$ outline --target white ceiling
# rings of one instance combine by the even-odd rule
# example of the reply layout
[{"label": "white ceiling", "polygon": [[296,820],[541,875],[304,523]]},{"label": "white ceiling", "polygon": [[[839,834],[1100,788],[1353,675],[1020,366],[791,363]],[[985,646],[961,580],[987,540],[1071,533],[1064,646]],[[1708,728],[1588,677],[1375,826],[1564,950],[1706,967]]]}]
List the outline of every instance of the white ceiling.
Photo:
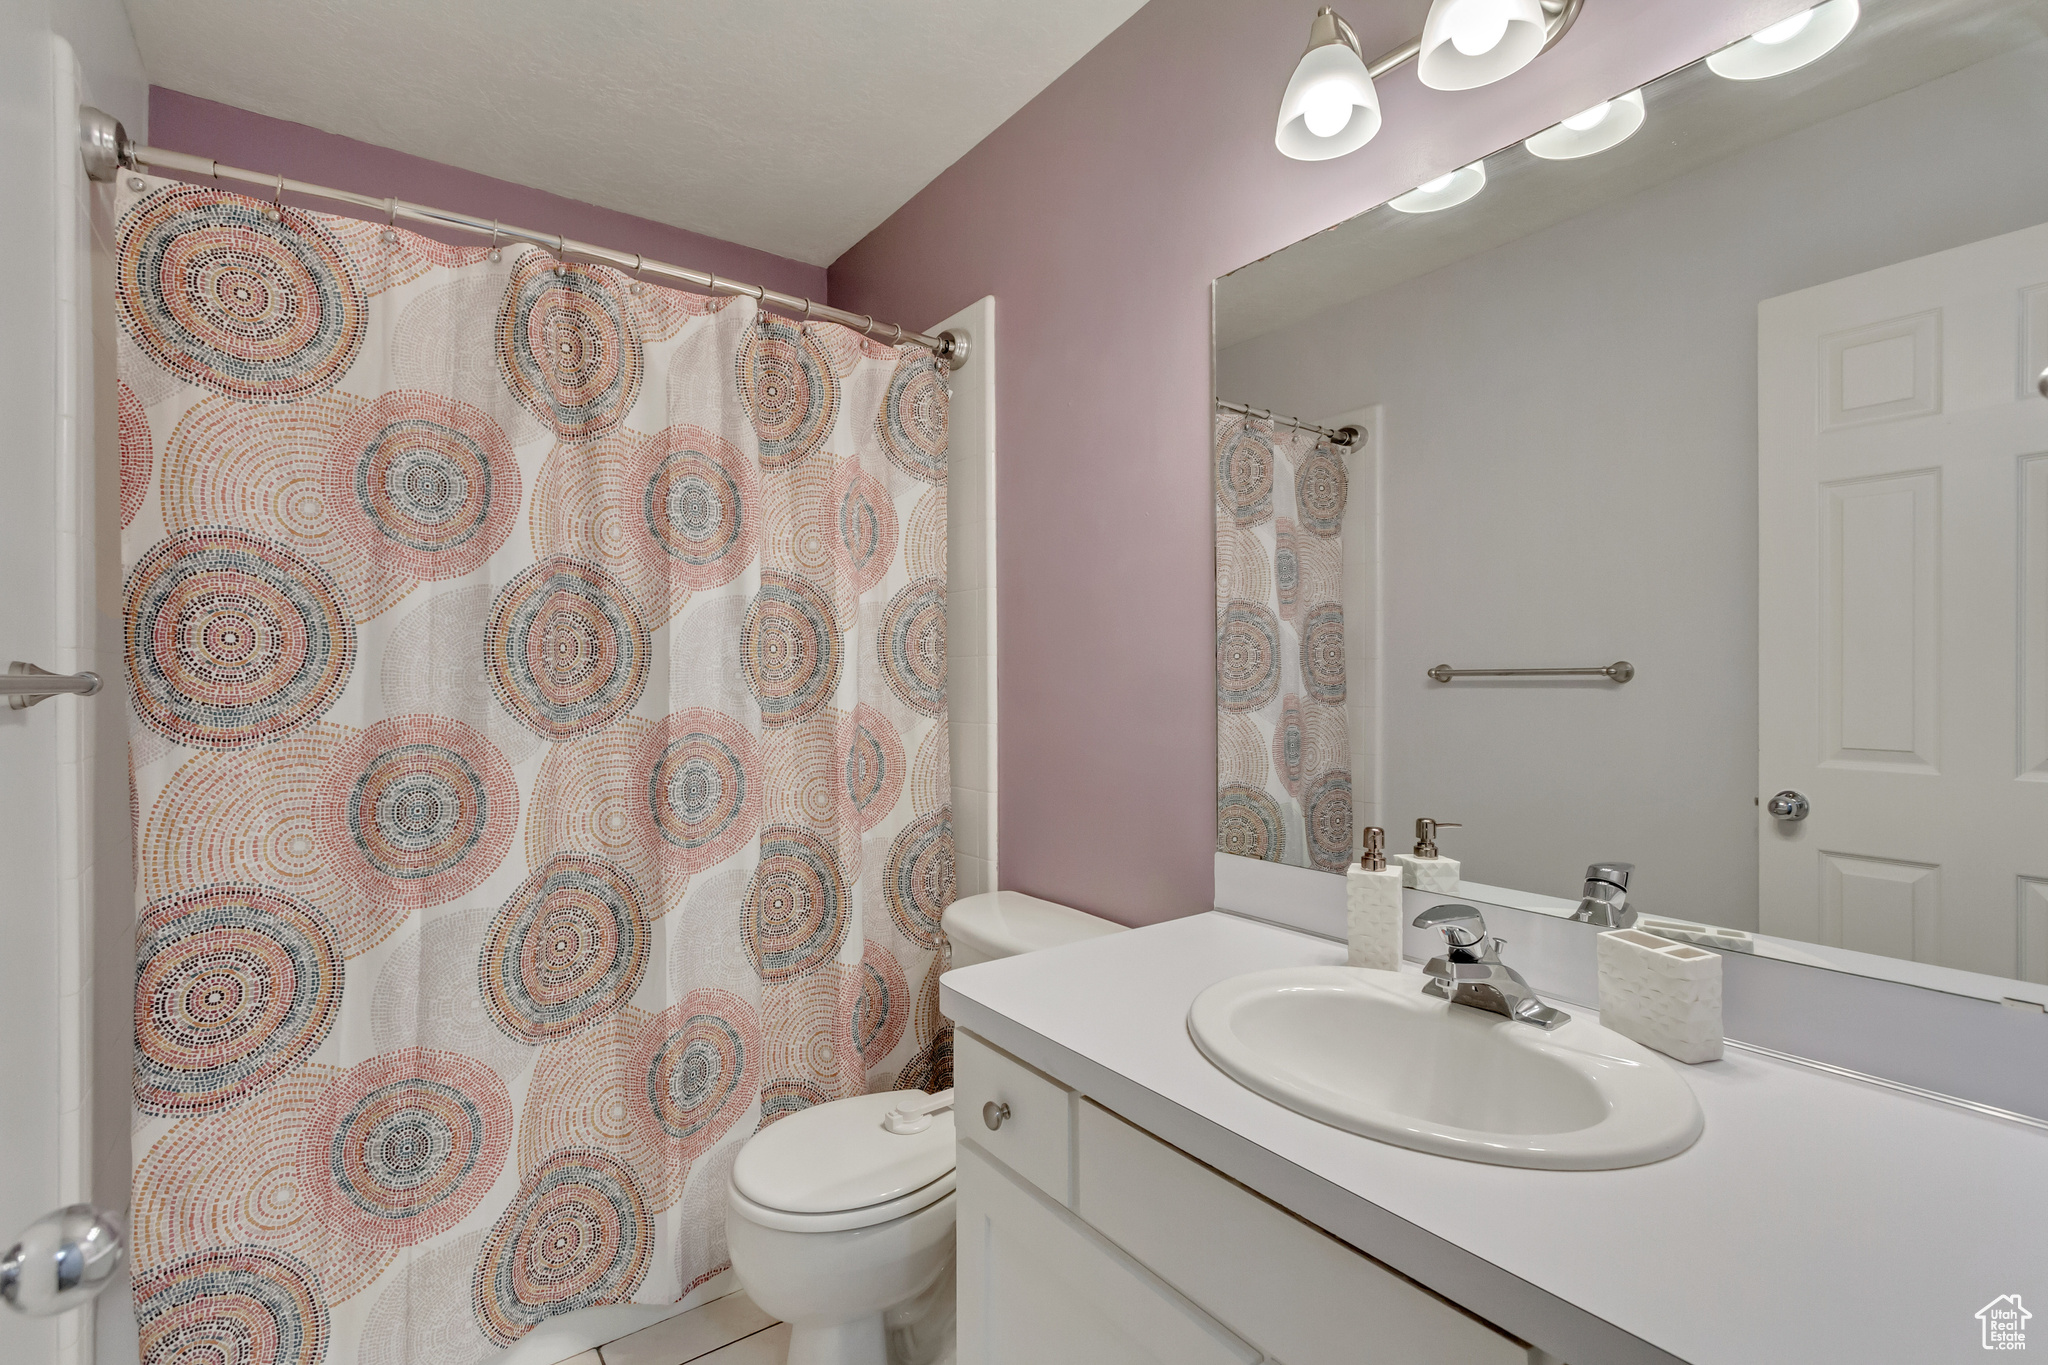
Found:
[{"label": "white ceiling", "polygon": [[1139,0],[441,0],[125,0],[152,83],[813,263],[829,264],[1140,8]]}]

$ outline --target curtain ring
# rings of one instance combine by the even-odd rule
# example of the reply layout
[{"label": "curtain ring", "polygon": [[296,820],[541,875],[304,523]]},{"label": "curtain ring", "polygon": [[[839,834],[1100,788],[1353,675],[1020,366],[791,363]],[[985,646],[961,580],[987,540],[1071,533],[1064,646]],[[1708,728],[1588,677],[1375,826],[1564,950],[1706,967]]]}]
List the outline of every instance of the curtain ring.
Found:
[{"label": "curtain ring", "polygon": [[381,240],[387,245],[396,243],[396,235],[395,226],[398,201],[394,196],[387,199],[387,227],[381,235]]},{"label": "curtain ring", "polygon": [[[280,172],[276,178],[276,183],[273,200],[273,207],[265,213],[265,218],[274,223],[281,223],[282,217],[282,194],[284,178]],[[217,162],[215,162],[216,172],[217,176]]]},{"label": "curtain ring", "polygon": [[498,243],[500,232],[500,220],[493,220],[490,241],[488,249],[488,258],[492,263],[501,260],[501,250]]},{"label": "curtain ring", "polygon": [[864,336],[872,337],[875,322],[871,315],[863,315],[864,321],[862,330]]},{"label": "curtain ring", "polygon": [[644,255],[636,252],[635,265],[633,271],[633,283],[630,288],[633,294],[638,295],[644,293],[644,282],[641,277],[641,273],[644,266]]},{"label": "curtain ring", "polygon": [[900,346],[902,341],[903,330],[900,324],[892,324],[894,335],[892,339],[892,345],[896,345]]},{"label": "curtain ring", "polygon": [[556,239],[555,253],[557,258],[554,272],[559,278],[567,275],[567,264],[565,252],[566,237],[558,232]]},{"label": "curtain ring", "polygon": [[810,323],[813,303],[807,296],[803,301],[802,324],[807,327]]}]

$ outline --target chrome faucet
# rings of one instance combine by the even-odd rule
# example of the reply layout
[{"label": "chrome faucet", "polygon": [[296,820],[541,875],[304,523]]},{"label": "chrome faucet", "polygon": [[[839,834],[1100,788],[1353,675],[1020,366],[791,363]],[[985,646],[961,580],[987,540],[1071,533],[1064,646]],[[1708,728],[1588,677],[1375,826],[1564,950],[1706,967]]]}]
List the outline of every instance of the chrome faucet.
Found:
[{"label": "chrome faucet", "polygon": [[1591,864],[1586,871],[1581,903],[1571,919],[1606,929],[1628,928],[1635,924],[1638,912],[1628,904],[1628,887],[1635,865],[1617,862]]},{"label": "chrome faucet", "polygon": [[1440,929],[1448,943],[1444,953],[1427,961],[1422,971],[1430,978],[1423,991],[1459,1004],[1496,1013],[1549,1030],[1569,1020],[1570,1015],[1544,1003],[1521,975],[1503,962],[1498,954],[1505,942],[1489,935],[1479,910],[1464,904],[1440,904],[1422,913],[1412,921],[1413,927]]}]

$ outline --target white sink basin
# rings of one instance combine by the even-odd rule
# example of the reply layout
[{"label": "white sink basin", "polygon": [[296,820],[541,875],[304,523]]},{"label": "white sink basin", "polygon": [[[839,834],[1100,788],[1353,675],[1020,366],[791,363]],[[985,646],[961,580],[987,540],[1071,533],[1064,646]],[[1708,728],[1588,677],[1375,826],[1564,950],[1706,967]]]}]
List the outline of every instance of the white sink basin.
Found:
[{"label": "white sink basin", "polygon": [[1415,1150],[1499,1165],[1570,1170],[1611,1169],[1655,1162],[1687,1149],[1703,1131],[1702,1111],[1676,1065],[1579,1014],[1550,1032],[1422,993],[1421,975],[1345,967],[1302,967],[1260,972],[1225,980],[1201,992],[1190,1008],[1188,1026],[1194,1042],[1209,1060],[1242,1085],[1294,1111],[1351,1132]]}]

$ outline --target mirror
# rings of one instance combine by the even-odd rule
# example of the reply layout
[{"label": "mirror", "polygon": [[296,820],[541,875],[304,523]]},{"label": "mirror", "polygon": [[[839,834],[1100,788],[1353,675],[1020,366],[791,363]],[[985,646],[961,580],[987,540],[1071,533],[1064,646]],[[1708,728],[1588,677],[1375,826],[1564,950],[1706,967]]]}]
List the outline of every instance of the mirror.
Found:
[{"label": "mirror", "polygon": [[1865,0],[1850,36],[1812,63],[1765,79],[1729,79],[1704,59],[1464,170],[1222,277],[1215,296],[1218,851],[1341,874],[1371,824],[1407,853],[1418,817],[1442,821],[1441,854],[1459,860],[1465,897],[1573,913],[1590,863],[1633,863],[1632,906],[1694,940],[1981,996],[2048,1002],[2048,160],[2048,0]]}]

